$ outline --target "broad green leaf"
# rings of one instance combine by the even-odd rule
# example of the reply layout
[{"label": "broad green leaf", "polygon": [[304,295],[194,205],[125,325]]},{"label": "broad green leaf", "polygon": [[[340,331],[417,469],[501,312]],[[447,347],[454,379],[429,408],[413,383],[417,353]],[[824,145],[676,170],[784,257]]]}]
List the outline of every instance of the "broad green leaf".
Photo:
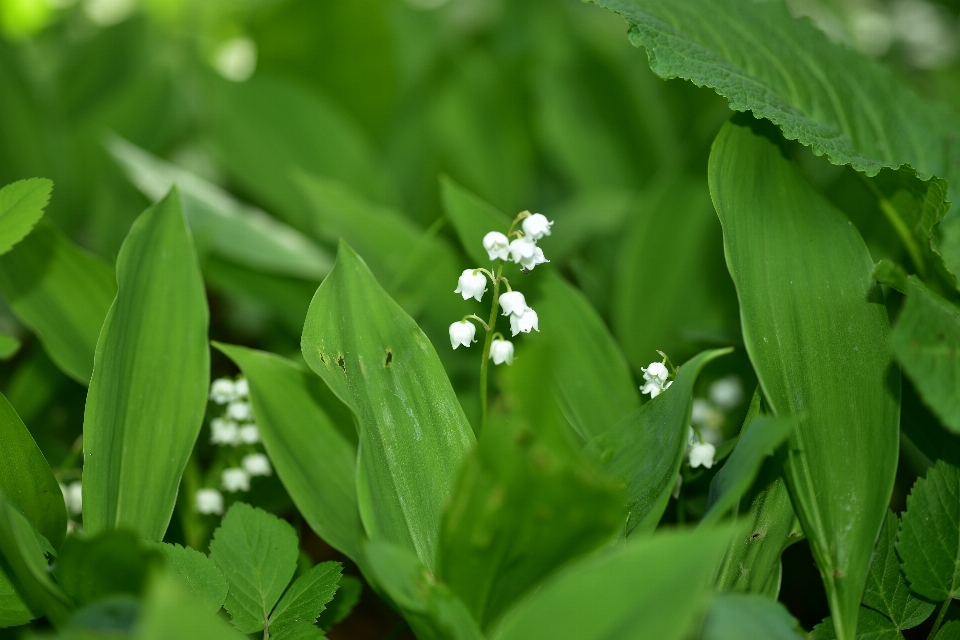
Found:
[{"label": "broad green leaf", "polygon": [[749,489],[757,477],[764,462],[789,437],[797,422],[790,418],[776,418],[769,416],[758,416],[747,424],[732,453],[710,484],[708,500],[708,509],[703,519],[704,523],[715,521],[737,504],[740,499]]},{"label": "broad green leaf", "polygon": [[321,613],[316,624],[323,629],[328,630],[346,619],[352,612],[354,608],[360,601],[363,590],[363,582],[359,579],[349,575],[343,575],[340,579],[339,587],[333,599]]},{"label": "broad green leaf", "polygon": [[447,586],[437,580],[411,552],[391,544],[377,541],[370,541],[364,546],[375,582],[400,609],[419,640],[480,640],[484,637],[463,602],[454,595]]},{"label": "broad green leaf", "polygon": [[960,469],[939,459],[926,477],[917,480],[908,498],[896,548],[903,561],[903,570],[913,591],[931,600],[939,602],[960,597],[960,534],[956,523],[960,521]]},{"label": "broad green leaf", "polygon": [[177,581],[182,589],[193,596],[202,605],[204,610],[210,613],[218,613],[224,602],[228,588],[226,579],[213,561],[201,552],[188,547],[172,544],[143,541],[144,545],[159,552],[163,557],[167,573],[173,580]]},{"label": "broad green leaf", "polygon": [[899,630],[910,629],[925,621],[934,610],[935,604],[920,598],[910,590],[905,579],[895,547],[900,521],[898,515],[888,511],[884,524],[877,542],[863,598],[863,604],[880,612],[892,620]]},{"label": "broad green leaf", "polygon": [[177,186],[183,202],[184,212],[198,243],[205,245],[216,254],[239,264],[270,273],[319,280],[329,272],[333,262],[332,256],[300,232],[276,220],[261,210],[240,203],[225,191],[190,172],[162,160],[121,138],[114,136],[107,141],[106,146],[132,182],[148,198],[154,201],[161,200],[173,186]]},{"label": "broad green leaf", "polygon": [[543,282],[537,305],[538,313],[544,318],[543,337],[550,343],[555,355],[552,360],[553,386],[563,413],[580,436],[587,440],[606,432],[626,416],[639,408],[639,394],[622,353],[600,317],[583,294],[554,273],[549,271]]},{"label": "broad green leaf", "polygon": [[338,562],[324,562],[315,566],[292,583],[270,615],[269,628],[271,635],[279,635],[302,624],[313,625],[325,607],[333,598],[337,590],[343,566]]},{"label": "broad green leaf", "polygon": [[942,626],[934,640],[960,640],[960,621],[953,620],[955,621],[950,621]]},{"label": "broad green leaf", "polygon": [[18,626],[27,623],[39,616],[31,611],[18,593],[13,584],[4,572],[4,569],[0,565],[0,628]]},{"label": "broad green leaf", "polygon": [[628,517],[624,532],[629,535],[636,530],[641,533],[653,531],[662,516],[679,472],[687,442],[691,411],[693,386],[702,368],[711,361],[730,352],[731,348],[703,352],[682,365],[671,387],[655,398],[645,403],[635,412],[589,443],[589,450],[598,457],[606,470],[626,484]]},{"label": "broad green leaf", "polygon": [[49,201],[53,185],[49,179],[33,178],[12,183],[0,188],[0,255],[5,254],[28,234],[42,216]]},{"label": "broad green leaf", "polygon": [[365,263],[345,242],[341,242],[336,265],[317,291],[306,318],[301,345],[306,362],[357,416],[360,438],[357,478],[360,514],[370,539],[387,541],[413,551],[427,568],[433,567],[442,505],[450,494],[456,472],[467,450],[475,443],[474,436],[432,345],[415,323],[383,290]]},{"label": "broad green leaf", "polygon": [[710,190],[723,228],[727,263],[738,292],[745,346],[769,406],[780,419],[795,415],[797,422],[789,443],[785,477],[791,498],[820,570],[839,639],[852,640],[872,551],[892,490],[898,459],[899,378],[890,367],[889,324],[878,285],[869,278],[874,264],[853,224],[817,191],[771,140],[750,130],[763,125],[753,120],[745,126],[728,121],[715,140],[709,163]]},{"label": "broad green leaf", "polygon": [[160,540],[165,532],[174,507],[182,473],[203,422],[209,377],[208,314],[204,288],[189,232],[175,190],[163,200],[147,209],[134,223],[120,251],[117,264],[118,293],[101,330],[84,417],[83,525],[88,534],[119,526],[130,527],[146,539]]},{"label": "broad green leaf", "polygon": [[12,252],[0,258],[0,287],[17,318],[37,335],[47,353],[60,369],[82,384],[88,384],[93,368],[95,351],[103,322],[118,289],[113,269],[100,259],[76,246],[52,225],[42,222]]},{"label": "broad green leaf", "polygon": [[564,571],[508,612],[498,630],[490,636],[495,640],[553,640],[557,638],[639,640],[679,640],[687,636],[708,604],[710,581],[732,531],[726,528],[693,532],[679,530],[636,539],[610,551],[582,561]]},{"label": "broad green leaf", "polygon": [[193,593],[185,588],[174,578],[165,574],[159,574],[152,582],[145,597],[140,622],[135,636],[136,640],[167,640],[174,638],[181,640],[242,640],[246,637],[229,627],[224,621],[206,611],[202,603],[198,602]]},{"label": "broad green leaf", "polygon": [[357,447],[352,415],[321,381],[300,366],[276,355],[240,347],[214,343],[216,347],[231,358],[240,367],[248,381],[254,410],[263,443],[278,475],[306,521],[323,539],[362,566],[362,541],[366,538],[357,505],[356,472]]},{"label": "broad green leaf", "polygon": [[510,227],[511,219],[494,207],[444,174],[440,179],[441,196],[445,214],[452,224],[464,249],[476,266],[484,266],[492,261],[483,246],[483,237],[491,231],[498,231],[505,234]]},{"label": "broad green leaf", "polygon": [[272,640],[321,640],[327,637],[321,629],[314,624],[306,623],[300,623],[285,627],[279,632],[270,636]]},{"label": "broad green leaf", "polygon": [[[903,640],[903,635],[889,619],[873,610],[866,608],[860,608],[855,638],[859,640]],[[837,640],[833,618],[829,617],[814,628],[810,634],[810,640]]]},{"label": "broad green leaf", "polygon": [[298,543],[296,533],[288,523],[260,509],[238,502],[233,505],[224,517],[210,544],[210,557],[222,571],[229,586],[224,606],[230,614],[234,627],[246,634],[255,633],[263,630],[271,612],[293,576],[296,566]]},{"label": "broad green leaf", "polygon": [[855,169],[873,176],[882,168],[910,164],[924,180],[934,175],[949,179],[956,175],[957,144],[951,139],[957,126],[957,117],[902,85],[884,65],[830,41],[808,21],[793,19],[783,2],[755,2],[751,0],[677,0],[667,3],[651,0],[601,0],[597,3],[624,16],[629,23],[631,43],[646,49],[651,68],[662,78],[682,77],[697,85],[711,87],[728,100],[731,110],[752,112],[757,118],[768,119],[781,128],[785,137],[811,147],[816,155],[826,155],[833,164],[849,164]]},{"label": "broad green leaf", "polygon": [[5,334],[0,334],[0,360],[8,360],[14,356],[19,350],[21,346],[20,342],[16,337]]},{"label": "broad green leaf", "polygon": [[909,288],[905,303],[893,331],[892,344],[894,353],[926,404],[933,410],[947,428],[956,433],[960,433],[960,395],[957,391],[960,386],[960,309],[933,292],[915,277],[909,277]]},{"label": "broad green leaf", "polygon": [[768,598],[750,594],[728,594],[717,597],[708,611],[704,624],[701,640],[805,640],[806,636],[799,624],[781,603]]},{"label": "broad green leaf", "polygon": [[155,550],[141,544],[136,535],[129,531],[119,530],[107,530],[89,538],[73,536],[66,539],[59,552],[54,573],[61,588],[80,607],[112,595],[123,594],[138,596],[142,594],[151,565],[162,565],[161,555]]},{"label": "broad green leaf", "polygon": [[54,547],[58,548],[66,535],[67,519],[63,496],[55,477],[33,438],[5,396],[0,393],[0,442],[4,443],[0,451],[0,490]]}]

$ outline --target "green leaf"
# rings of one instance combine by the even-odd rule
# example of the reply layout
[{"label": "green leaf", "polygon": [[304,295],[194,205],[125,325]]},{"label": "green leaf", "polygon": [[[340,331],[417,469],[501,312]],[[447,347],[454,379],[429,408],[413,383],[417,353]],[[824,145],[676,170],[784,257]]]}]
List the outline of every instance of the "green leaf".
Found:
[{"label": "green leaf", "polygon": [[4,444],[0,450],[0,490],[55,548],[59,548],[66,534],[67,518],[62,492],[53,473],[33,438],[5,396],[0,393],[0,441]]},{"label": "green leaf", "polygon": [[118,294],[105,320],[98,344],[84,417],[83,524],[87,534],[119,526],[130,527],[146,539],[160,540],[165,532],[175,504],[180,479],[203,422],[209,378],[208,313],[204,288],[190,236],[175,189],[162,201],[148,208],[135,222],[121,248],[117,264]]},{"label": "green leaf", "polygon": [[960,640],[960,621],[955,620],[946,623],[939,631],[934,640]]},{"label": "green leaf", "polygon": [[54,573],[61,587],[78,606],[84,606],[111,595],[126,594],[137,596],[142,595],[150,566],[160,564],[161,556],[157,551],[141,544],[132,532],[121,530],[104,531],[87,539],[72,536],[67,538],[60,549]]},{"label": "green leaf", "polygon": [[193,596],[196,601],[202,604],[204,610],[210,613],[216,613],[221,609],[227,593],[228,587],[225,577],[213,561],[201,552],[188,547],[172,544],[144,541],[141,543],[149,548],[157,551],[162,555],[168,575],[179,584],[182,589]]},{"label": "green leaf", "polygon": [[39,617],[31,611],[19,594],[11,581],[0,566],[0,628],[19,626]]},{"label": "green leaf", "polygon": [[710,607],[705,620],[702,640],[805,640],[806,636],[799,624],[781,603],[768,598],[750,594],[729,594],[719,596]]},{"label": "green leaf", "polygon": [[301,623],[282,628],[283,630],[275,634],[271,634],[271,640],[321,640],[327,637],[322,630],[313,624],[307,623]]},{"label": "green leaf", "polygon": [[359,579],[349,575],[343,575],[340,580],[340,585],[333,599],[321,613],[316,623],[321,629],[329,630],[347,618],[352,612],[354,608],[360,601],[363,590],[363,582]]},{"label": "green leaf", "polygon": [[100,259],[76,246],[52,225],[42,222],[12,252],[0,258],[0,286],[14,313],[21,322],[37,335],[50,357],[59,368],[81,384],[88,384],[93,368],[95,350],[103,323],[117,290],[114,270]]},{"label": "green leaf", "polygon": [[906,293],[908,289],[908,274],[902,266],[888,259],[882,259],[875,265],[870,277],[878,281],[878,283],[887,285],[902,293]]},{"label": "green leaf", "polygon": [[296,533],[288,523],[262,510],[237,501],[226,513],[210,544],[210,556],[226,577],[229,587],[224,606],[230,614],[234,627],[246,634],[262,631],[271,612],[293,576],[296,567],[298,543]]},{"label": "green leaf", "polygon": [[473,193],[458,184],[445,174],[440,179],[441,197],[445,214],[452,224],[467,255],[479,267],[491,262],[488,254],[483,245],[483,236],[492,231],[498,231],[505,234],[510,226],[512,219]]},{"label": "green leaf", "polygon": [[8,360],[14,356],[19,350],[21,346],[20,342],[16,337],[5,334],[0,334],[0,360]]},{"label": "green leaf", "polygon": [[776,449],[788,439],[796,424],[796,420],[791,418],[778,418],[767,416],[758,416],[747,424],[732,453],[710,484],[707,511],[702,521],[706,523],[714,521],[735,506],[757,478],[765,459],[773,455]]},{"label": "green leaf", "polygon": [[869,278],[874,263],[852,223],[816,190],[770,139],[752,132],[749,125],[762,130],[762,124],[752,120],[747,127],[727,122],[714,142],[709,168],[711,192],[723,229],[727,264],[739,294],[744,342],[768,404],[777,417],[796,416],[797,423],[790,440],[784,474],[789,491],[826,588],[829,606],[841,640],[851,640],[872,552],[892,491],[898,456],[899,378],[890,367],[889,324],[878,286]]},{"label": "green leaf", "polygon": [[425,566],[433,567],[442,505],[450,494],[457,468],[475,439],[432,344],[407,314],[387,295],[363,261],[345,242],[341,242],[336,266],[316,292],[305,322],[301,345],[305,361],[356,414],[360,437],[357,478],[360,513],[370,539],[392,542],[415,552]]},{"label": "green leaf", "polygon": [[227,355],[240,367],[248,381],[255,415],[263,443],[278,475],[306,521],[319,536],[362,566],[362,541],[366,539],[358,508],[356,482],[356,436],[351,413],[330,391],[324,383],[302,367],[276,355],[240,347],[214,343],[215,347]]},{"label": "green leaf", "polygon": [[639,407],[639,393],[623,355],[598,314],[583,294],[554,273],[549,271],[543,282],[537,308],[543,318],[555,318],[554,322],[544,322],[543,335],[555,353],[552,364],[554,389],[560,406],[566,418],[582,438],[588,440],[607,431]]},{"label": "green leaf", "polygon": [[727,528],[693,532],[678,530],[633,540],[610,551],[582,561],[564,571],[508,612],[498,630],[490,636],[495,640],[553,640],[557,638],[640,640],[681,640],[694,628],[702,611],[706,608],[710,592],[708,586],[731,533]]},{"label": "green leaf", "polygon": [[49,201],[53,185],[51,180],[40,178],[33,178],[12,183],[0,188],[0,255],[5,254],[28,234],[41,217]]},{"label": "green leaf", "polygon": [[338,562],[325,562],[316,565],[306,573],[298,578],[286,591],[269,618],[269,628],[271,635],[281,635],[287,630],[303,624],[313,625],[325,607],[333,598],[337,590],[342,571],[342,565]]},{"label": "green leaf", "polygon": [[218,617],[207,612],[191,591],[187,590],[174,578],[161,573],[151,584],[144,602],[138,631],[136,635],[136,640],[168,640],[175,637],[181,640],[244,640],[244,636],[232,629]]},{"label": "green leaf", "polygon": [[939,459],[933,468],[928,471],[926,478],[918,479],[909,495],[896,548],[903,561],[903,571],[914,591],[931,600],[939,602],[960,597],[960,534],[956,523],[960,521],[960,469]]},{"label": "green leaf", "polygon": [[960,309],[933,292],[915,277],[909,277],[909,288],[905,303],[893,331],[892,346],[895,355],[924,401],[940,419],[943,425],[955,433],[960,433],[960,394],[956,393],[960,385]]},{"label": "green leaf", "polygon": [[925,621],[934,610],[935,605],[916,596],[907,585],[895,548],[900,522],[898,515],[888,511],[875,548],[873,561],[870,568],[863,598],[863,604],[880,612],[892,620],[899,630],[910,629]]},{"label": "green leaf", "polygon": [[730,353],[732,349],[719,349],[701,353],[682,365],[676,379],[668,390],[644,404],[609,430],[593,439],[588,446],[611,474],[626,483],[628,517],[625,528],[625,534],[650,532],[654,529],[662,516],[679,472],[687,442],[691,411],[693,386],[699,373],[706,364],[723,355]]},{"label": "green leaf", "polygon": [[273,274],[320,280],[328,273],[333,263],[332,256],[300,232],[276,220],[261,210],[240,203],[225,191],[190,172],[162,160],[120,137],[112,136],[106,143],[107,148],[135,186],[151,201],[161,200],[175,184],[182,197],[184,212],[198,243],[206,246],[216,254],[236,263]]},{"label": "green leaf", "polygon": [[873,176],[882,168],[910,164],[924,180],[934,175],[950,179],[956,174],[957,145],[951,139],[958,119],[952,113],[903,86],[885,66],[831,41],[808,21],[793,19],[784,3],[743,0],[679,0],[667,3],[650,0],[601,0],[597,3],[624,16],[630,25],[630,42],[646,49],[651,68],[662,78],[682,77],[699,86],[709,86],[726,98],[734,111],[750,111],[758,118],[769,120],[781,128],[785,137],[811,147],[816,155],[826,155],[833,164],[849,164],[855,169]]},{"label": "green leaf", "polygon": [[[903,635],[889,619],[873,610],[866,608],[860,608],[855,638],[859,640],[903,640]],[[829,617],[814,628],[810,635],[810,640],[837,640],[833,618]]]}]

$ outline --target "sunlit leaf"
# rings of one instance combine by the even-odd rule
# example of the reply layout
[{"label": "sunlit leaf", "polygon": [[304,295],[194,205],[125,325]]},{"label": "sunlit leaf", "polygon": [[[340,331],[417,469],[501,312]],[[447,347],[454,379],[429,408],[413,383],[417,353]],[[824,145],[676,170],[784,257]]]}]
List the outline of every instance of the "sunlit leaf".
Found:
[{"label": "sunlit leaf", "polygon": [[42,216],[50,197],[53,185],[49,179],[33,178],[12,183],[0,188],[0,255],[6,253],[26,236]]}]

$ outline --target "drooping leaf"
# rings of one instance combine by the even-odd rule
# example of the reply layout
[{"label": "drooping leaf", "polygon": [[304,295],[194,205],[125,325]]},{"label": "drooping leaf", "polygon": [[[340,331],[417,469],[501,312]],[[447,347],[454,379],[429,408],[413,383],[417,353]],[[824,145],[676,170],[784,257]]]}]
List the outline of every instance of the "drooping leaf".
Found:
[{"label": "drooping leaf", "polygon": [[296,534],[291,525],[264,511],[239,502],[233,505],[224,517],[210,544],[210,557],[222,571],[228,583],[228,590],[224,606],[230,614],[234,627],[246,634],[262,631],[274,607],[289,583],[296,568],[298,542]]},{"label": "drooping leaf", "polygon": [[216,613],[221,609],[227,593],[228,587],[225,577],[213,561],[201,552],[191,548],[173,544],[144,541],[141,543],[149,548],[157,551],[162,555],[167,573],[172,579],[178,582],[183,591],[190,594],[202,605],[204,610],[210,613]]},{"label": "drooping leaf", "polygon": [[270,633],[280,635],[287,630],[305,624],[312,626],[326,606],[333,598],[337,590],[343,566],[338,562],[324,562],[315,566],[292,583],[270,615],[269,624]]},{"label": "drooping leaf", "polygon": [[909,496],[896,548],[903,561],[903,571],[914,591],[931,600],[939,602],[960,597],[960,534],[956,523],[960,521],[960,469],[939,459],[933,468],[929,470],[926,477],[917,480]]},{"label": "drooping leaf", "polygon": [[28,234],[41,217],[49,201],[53,185],[49,179],[33,178],[12,183],[0,188],[0,255],[5,254]]},{"label": "drooping leaf", "polygon": [[573,565],[550,581],[507,613],[502,623],[492,636],[495,640],[544,640],[557,638],[643,640],[650,638],[661,640],[677,640],[685,638],[708,603],[710,579],[732,532],[726,528],[693,532],[678,530],[633,540],[625,545]]},{"label": "drooping leaf", "polygon": [[0,287],[17,318],[37,335],[50,357],[60,369],[82,384],[88,384],[93,368],[95,350],[103,323],[117,290],[115,274],[110,266],[72,243],[52,225],[42,222],[12,252],[0,258]]},{"label": "drooping leaf", "polygon": [[888,511],[883,527],[878,538],[863,597],[863,604],[880,612],[892,620],[899,630],[910,629],[920,624],[928,618],[935,608],[934,604],[918,597],[907,585],[895,547],[900,521],[898,515]]},{"label": "drooping leaf", "polygon": [[492,230],[506,234],[511,224],[511,219],[494,207],[454,181],[446,175],[440,177],[441,196],[445,214],[452,224],[464,249],[476,266],[483,266],[491,262],[487,253],[483,246],[483,237]]},{"label": "drooping leaf", "polygon": [[0,490],[54,547],[58,548],[66,535],[67,517],[62,493],[55,477],[33,438],[5,396],[0,393],[0,441],[3,445],[0,449]]},{"label": "drooping leaf", "polygon": [[851,222],[816,190],[768,137],[750,131],[757,121],[737,120],[746,124],[726,123],[714,143],[709,168],[711,192],[723,229],[727,265],[737,288],[745,344],[768,405],[778,417],[796,416],[797,422],[789,446],[784,478],[820,571],[839,638],[852,639],[872,551],[891,495],[898,457],[899,377],[890,369],[889,324],[878,286],[869,278],[874,263]]},{"label": "drooping leaf", "polygon": [[782,604],[768,598],[750,594],[726,594],[718,597],[709,609],[704,624],[702,640],[804,640],[806,637],[797,621]]},{"label": "drooping leaf", "polygon": [[145,587],[149,570],[154,566],[162,564],[161,555],[155,550],[140,544],[136,535],[129,531],[119,530],[107,530],[88,538],[70,537],[63,543],[58,556],[54,573],[60,586],[78,606],[87,605],[112,595],[127,594],[140,597]]},{"label": "drooping leaf", "polygon": [[198,602],[193,593],[185,588],[175,579],[168,575],[160,574],[152,583],[144,600],[143,609],[136,636],[137,640],[168,640],[175,637],[181,640],[242,640],[246,637],[229,627],[223,620],[205,610],[203,604]]},{"label": "drooping leaf", "polygon": [[329,630],[347,618],[352,612],[354,608],[360,601],[363,590],[363,582],[359,579],[349,575],[345,575],[340,578],[339,588],[333,599],[321,613],[316,623],[321,629]]},{"label": "drooping leaf", "polygon": [[8,360],[14,356],[19,350],[21,346],[20,342],[16,337],[5,334],[0,334],[0,360]]},{"label": "drooping leaf", "polygon": [[[874,610],[862,607],[859,613],[855,636],[856,640],[903,640],[903,636],[892,621]],[[814,628],[810,635],[810,640],[838,640],[832,617],[828,617]]]},{"label": "drooping leaf", "polygon": [[298,365],[276,355],[235,346],[213,343],[216,347],[236,362],[248,380],[254,410],[263,443],[279,477],[305,519],[318,535],[363,567],[362,542],[366,537],[358,510],[356,482],[356,437],[352,415],[321,381]]},{"label": "drooping leaf", "polygon": [[473,445],[475,438],[431,343],[408,315],[388,296],[363,261],[345,242],[341,242],[336,266],[317,291],[305,321],[301,347],[306,362],[357,416],[360,438],[357,479],[360,513],[369,538],[387,541],[413,551],[428,568],[433,566],[442,505],[450,494],[456,471],[467,450]]},{"label": "drooping leaf", "polygon": [[209,377],[208,314],[204,288],[189,232],[175,190],[163,200],[147,209],[134,223],[120,251],[117,266],[118,293],[101,330],[84,417],[83,525],[87,534],[119,526],[130,527],[146,539],[161,540],[173,511],[181,476],[203,421]]},{"label": "drooping leaf", "polygon": [[892,338],[893,352],[924,401],[940,419],[943,425],[955,433],[960,433],[960,395],[957,391],[960,386],[960,307],[955,306],[933,292],[915,277],[910,277],[908,294],[902,311],[895,325]]},{"label": "drooping leaf", "polygon": [[607,431],[589,442],[589,449],[612,475],[626,483],[628,516],[625,531],[628,536],[635,530],[641,533],[653,531],[664,512],[679,471],[686,446],[691,413],[693,385],[702,368],[711,361],[730,352],[731,348],[703,352],[682,365],[671,387],[645,404]]}]

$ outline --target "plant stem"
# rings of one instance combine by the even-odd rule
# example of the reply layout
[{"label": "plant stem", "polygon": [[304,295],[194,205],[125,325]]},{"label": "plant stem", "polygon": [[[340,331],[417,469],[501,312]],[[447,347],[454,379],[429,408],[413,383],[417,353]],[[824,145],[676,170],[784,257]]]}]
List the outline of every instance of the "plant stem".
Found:
[{"label": "plant stem", "polygon": [[481,432],[485,426],[487,421],[488,405],[487,401],[488,395],[488,365],[489,357],[499,306],[499,300],[500,282],[503,269],[503,261],[500,260],[497,275],[494,281],[493,295],[491,312],[487,326],[487,330],[482,355],[480,388],[481,410],[482,414],[480,428]]},{"label": "plant stem", "polygon": [[948,597],[946,601],[943,604],[939,612],[934,624],[928,637],[928,640],[932,640],[937,634],[942,624],[946,614],[952,601],[952,597]]}]

